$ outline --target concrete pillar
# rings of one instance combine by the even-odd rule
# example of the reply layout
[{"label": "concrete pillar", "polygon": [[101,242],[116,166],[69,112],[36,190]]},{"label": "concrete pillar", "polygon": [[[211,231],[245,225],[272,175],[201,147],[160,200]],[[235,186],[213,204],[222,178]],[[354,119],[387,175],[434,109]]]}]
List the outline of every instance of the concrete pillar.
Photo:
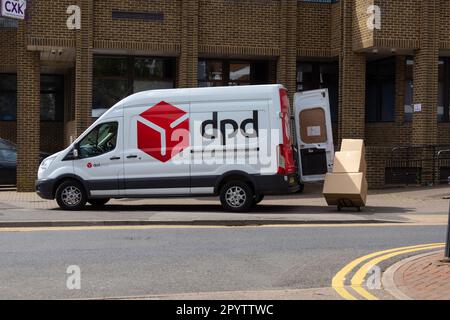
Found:
[{"label": "concrete pillar", "polygon": [[26,51],[26,22],[20,20],[17,32],[17,87],[18,91],[17,96],[17,191],[22,192],[30,192],[34,191],[35,179],[36,181],[39,162],[40,136],[40,57],[39,52]]},{"label": "concrete pillar", "polygon": [[[421,111],[413,113],[412,142],[413,145],[435,145],[437,142],[437,114],[438,92],[438,72],[439,44],[436,35],[439,31],[437,22],[439,11],[439,1],[435,0],[421,0],[421,19],[420,48],[416,53],[414,59],[414,85],[413,104],[421,104]],[[424,159],[428,158],[429,160],[422,162],[422,183],[428,183],[433,182],[434,154],[432,147],[424,149],[419,149],[422,153],[418,157]]]},{"label": "concrete pillar", "polygon": [[92,52],[93,48],[93,1],[87,0],[77,0],[82,12],[81,19],[81,29],[76,31],[76,43],[75,66],[75,133],[77,137],[91,124],[92,110],[92,94],[93,60],[93,56]]},{"label": "concrete pillar", "polygon": [[339,141],[346,138],[364,139],[365,135],[365,92],[366,70],[366,61],[364,53],[357,53],[353,51],[353,12],[355,9],[354,0],[341,0],[341,7],[342,27],[341,34],[342,50],[339,57],[340,67],[339,119],[338,133]]},{"label": "concrete pillar", "polygon": [[297,53],[296,41],[297,35],[297,0],[281,0],[280,25],[280,54],[277,65],[277,82],[284,85],[288,90],[291,101],[296,90],[296,75]]},{"label": "concrete pillar", "polygon": [[197,87],[197,77],[198,55],[198,7],[199,5],[198,0],[182,0],[182,22],[180,55],[178,64],[178,87]]}]

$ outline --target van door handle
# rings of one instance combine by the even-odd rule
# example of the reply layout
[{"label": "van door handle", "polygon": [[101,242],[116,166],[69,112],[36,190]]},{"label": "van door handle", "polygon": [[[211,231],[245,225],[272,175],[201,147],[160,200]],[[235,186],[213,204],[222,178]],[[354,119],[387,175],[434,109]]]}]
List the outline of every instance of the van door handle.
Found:
[{"label": "van door handle", "polygon": [[128,154],[127,159],[136,158],[139,156],[135,155],[129,155]]},{"label": "van door handle", "polygon": [[122,158],[118,157],[111,157],[110,160],[119,160]]}]

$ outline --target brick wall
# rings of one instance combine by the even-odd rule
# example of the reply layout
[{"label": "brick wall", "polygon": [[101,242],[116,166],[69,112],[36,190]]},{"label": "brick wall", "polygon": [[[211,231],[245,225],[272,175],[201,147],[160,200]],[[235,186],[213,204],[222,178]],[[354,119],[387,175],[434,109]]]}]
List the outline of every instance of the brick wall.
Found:
[{"label": "brick wall", "polygon": [[66,27],[66,23],[69,16],[66,12],[69,5],[77,5],[77,0],[33,0],[27,8],[28,14],[27,27],[27,44],[37,45],[74,46],[74,33]]},{"label": "brick wall", "polygon": [[[365,138],[368,147],[369,183],[372,187],[383,185],[387,150],[397,144],[450,143],[450,124],[436,124],[437,76],[436,61],[439,49],[450,49],[450,27],[448,23],[450,0],[342,0],[332,4],[307,2],[292,0],[104,0],[40,0],[31,2],[26,31],[19,30],[20,39],[16,41],[16,30],[0,28],[0,72],[14,71],[17,59],[22,59],[20,86],[29,93],[20,95],[20,110],[31,110],[27,115],[21,111],[18,119],[20,135],[16,133],[16,122],[0,122],[0,135],[25,146],[25,136],[41,131],[40,148],[45,151],[54,151],[55,147],[47,137],[58,136],[57,145],[67,145],[71,136],[75,137],[90,124],[90,108],[92,101],[92,53],[98,49],[152,55],[168,55],[177,57],[177,80],[180,87],[197,86],[197,57],[249,58],[275,60],[277,67],[272,74],[293,93],[295,89],[296,60],[303,57],[324,58],[340,57],[340,96],[339,123],[333,126],[336,144],[343,138]],[[361,51],[364,47],[370,52],[372,46],[379,46],[387,50],[391,48],[416,50],[414,101],[424,105],[424,112],[414,115],[413,123],[403,123],[405,78],[404,56],[397,57],[396,84],[396,117],[393,123],[365,123],[365,76],[366,54]],[[76,48],[72,83],[66,91],[66,105],[74,106],[74,119],[65,119],[64,125],[57,123],[39,123],[36,108],[36,85],[34,81],[39,63],[37,53],[25,52],[25,43],[34,48],[47,48],[55,46],[66,46]],[[152,21],[112,19],[112,10],[135,12],[164,12],[164,21]],[[71,3],[82,6],[82,31],[69,31],[66,27],[66,9]],[[380,5],[382,12],[382,29],[372,32],[367,27],[367,7],[371,4]],[[20,155],[25,174],[31,174],[35,164],[35,149]],[[68,98],[68,90],[75,94]]]},{"label": "brick wall", "polygon": [[252,54],[266,54],[279,48],[280,42],[280,18],[281,0],[261,0],[257,1],[245,0],[199,0],[199,35],[201,51],[208,51],[212,53],[217,53],[225,51],[231,54],[240,54],[245,53]]},{"label": "brick wall", "polygon": [[298,2],[297,10],[297,46],[300,56],[331,56],[331,20],[332,4]]},{"label": "brick wall", "polygon": [[373,46],[374,36],[374,32],[367,27],[367,19],[371,15],[367,14],[367,10],[370,5],[374,5],[375,0],[356,0],[354,7],[353,33],[353,48],[358,49],[365,48]]},{"label": "brick wall", "polygon": [[25,22],[21,21],[18,28],[17,33],[18,50],[17,55],[17,86],[23,90],[18,90],[17,101],[17,128],[21,128],[17,132],[17,190],[20,192],[29,192],[34,191],[34,182],[36,178],[39,161],[40,133],[40,74],[39,53],[25,50],[26,46],[26,31]]},{"label": "brick wall", "polygon": [[[140,51],[153,51],[158,53],[169,51],[173,53],[177,52],[177,47],[181,40],[181,0],[154,0],[150,1],[144,0],[98,0],[93,1],[94,35],[95,44],[97,48],[120,49],[124,49]],[[112,19],[112,10],[131,12],[143,12],[164,13],[164,21],[152,21],[125,19]]]},{"label": "brick wall", "polygon": [[16,30],[13,28],[0,28],[0,44],[1,42],[0,51],[0,72],[10,72],[15,69],[16,63],[17,44],[16,39]]}]

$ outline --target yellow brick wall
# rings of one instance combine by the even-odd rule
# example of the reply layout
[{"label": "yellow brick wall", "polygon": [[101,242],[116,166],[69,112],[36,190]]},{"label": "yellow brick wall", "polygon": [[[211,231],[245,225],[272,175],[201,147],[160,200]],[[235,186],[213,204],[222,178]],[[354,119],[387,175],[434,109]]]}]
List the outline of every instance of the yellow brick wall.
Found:
[{"label": "yellow brick wall", "polygon": [[[154,0],[150,1],[138,0],[94,0],[94,39],[101,41],[128,42],[146,42],[169,43],[173,44],[180,42],[181,24],[181,0]],[[112,10],[132,12],[164,12],[164,21],[151,21],[123,19],[112,19]],[[121,46],[126,48],[126,43]]]}]

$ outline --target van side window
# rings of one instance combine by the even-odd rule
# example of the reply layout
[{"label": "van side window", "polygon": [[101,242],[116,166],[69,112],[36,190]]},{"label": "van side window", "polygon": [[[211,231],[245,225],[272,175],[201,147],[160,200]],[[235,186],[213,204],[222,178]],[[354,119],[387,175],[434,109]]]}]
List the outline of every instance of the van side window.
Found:
[{"label": "van side window", "polygon": [[116,148],[118,126],[118,122],[102,123],[96,127],[81,140],[79,144],[79,158],[86,158],[98,156],[112,151]]}]

